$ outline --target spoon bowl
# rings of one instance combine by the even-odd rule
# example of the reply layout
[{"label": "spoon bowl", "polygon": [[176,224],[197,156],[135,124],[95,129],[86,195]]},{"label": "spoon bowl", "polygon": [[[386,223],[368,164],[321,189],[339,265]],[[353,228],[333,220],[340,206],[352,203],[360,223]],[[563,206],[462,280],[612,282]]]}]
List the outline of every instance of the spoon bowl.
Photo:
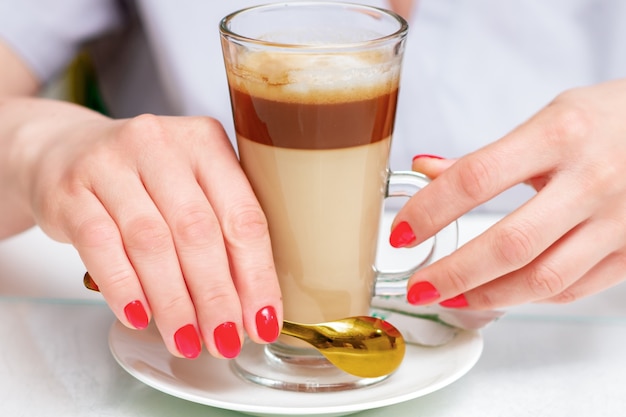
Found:
[{"label": "spoon bowl", "polygon": [[359,377],[374,378],[391,374],[400,366],[405,354],[405,341],[400,332],[391,324],[381,319],[367,316],[356,316],[318,324],[308,324],[296,323],[285,320],[283,324],[282,334],[295,337],[308,343],[314,347],[330,362],[338,368],[348,373]]}]

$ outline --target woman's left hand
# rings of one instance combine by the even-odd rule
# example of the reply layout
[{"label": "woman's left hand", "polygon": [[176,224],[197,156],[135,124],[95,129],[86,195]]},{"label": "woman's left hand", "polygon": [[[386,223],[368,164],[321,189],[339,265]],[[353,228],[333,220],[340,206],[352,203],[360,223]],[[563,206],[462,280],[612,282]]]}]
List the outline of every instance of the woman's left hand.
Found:
[{"label": "woman's left hand", "polygon": [[534,197],[483,233],[450,255],[415,273],[409,282],[408,301],[414,304],[440,303],[445,306],[458,308],[489,309],[536,301],[569,302],[613,286],[626,278],[626,79],[565,91],[529,120],[499,140],[456,161],[426,157],[414,159],[413,169],[434,178],[431,183],[407,202],[394,221],[390,241],[396,247],[417,245],[465,213],[518,183],[528,183],[538,192]]}]

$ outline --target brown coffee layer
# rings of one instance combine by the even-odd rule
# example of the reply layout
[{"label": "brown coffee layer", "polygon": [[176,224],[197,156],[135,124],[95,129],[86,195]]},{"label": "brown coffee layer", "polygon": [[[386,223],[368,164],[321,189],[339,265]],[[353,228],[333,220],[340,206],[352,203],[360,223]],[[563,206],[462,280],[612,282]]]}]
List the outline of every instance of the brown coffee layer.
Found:
[{"label": "brown coffee layer", "polygon": [[238,134],[262,144],[279,147],[298,149],[337,149],[374,143],[390,136],[393,130],[398,91],[397,89],[373,98],[342,103],[304,103],[275,101],[250,95],[235,88],[231,88],[231,99],[234,112],[235,127]]}]

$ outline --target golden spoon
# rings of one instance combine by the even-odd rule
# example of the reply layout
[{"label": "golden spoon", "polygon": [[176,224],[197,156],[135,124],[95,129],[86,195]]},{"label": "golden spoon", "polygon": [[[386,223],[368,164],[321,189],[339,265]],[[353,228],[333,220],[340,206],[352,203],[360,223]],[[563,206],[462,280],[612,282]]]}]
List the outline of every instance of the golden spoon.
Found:
[{"label": "golden spoon", "polygon": [[306,342],[313,346],[333,364],[340,369],[346,372],[359,377],[372,378],[388,375],[395,371],[402,362],[405,352],[405,342],[400,332],[389,323],[381,319],[367,316],[356,316],[324,323],[314,324],[306,324],[296,323],[284,320],[281,334],[293,336]]},{"label": "golden spoon", "polygon": [[[338,368],[357,377],[374,378],[389,375],[397,369],[403,360],[405,352],[405,343],[402,335],[393,325],[381,319],[367,316],[356,316],[329,322],[314,324],[302,324],[284,320],[281,333],[305,341],[314,347],[330,362]],[[86,288],[95,291],[100,291],[88,272],[84,276],[83,282]]]}]

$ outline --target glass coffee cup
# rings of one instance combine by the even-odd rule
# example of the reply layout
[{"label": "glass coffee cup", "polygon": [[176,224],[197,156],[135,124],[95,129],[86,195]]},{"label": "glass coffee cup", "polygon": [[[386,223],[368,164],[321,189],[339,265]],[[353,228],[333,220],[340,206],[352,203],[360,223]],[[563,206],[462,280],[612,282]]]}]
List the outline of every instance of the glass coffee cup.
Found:
[{"label": "glass coffee cup", "polygon": [[[456,222],[435,236],[428,256],[418,265],[403,271],[390,272],[380,271],[375,266],[380,224],[385,199],[390,196],[411,196],[429,182],[424,176],[413,172],[390,172],[388,162],[395,117],[402,61],[408,26],[405,20],[393,12],[373,7],[337,2],[287,2],[252,7],[230,14],[221,21],[220,29],[240,162],[267,217],[276,268],[282,292],[285,319],[303,323],[319,323],[352,316],[367,315],[373,294],[396,294],[406,292],[406,281],[417,268],[455,250],[457,245]],[[327,391],[351,389],[374,384],[386,378],[358,378],[338,370],[312,348],[293,338],[281,336],[277,342],[264,346],[246,342],[239,357],[232,362],[234,370],[245,379],[275,388],[299,391]]]}]

